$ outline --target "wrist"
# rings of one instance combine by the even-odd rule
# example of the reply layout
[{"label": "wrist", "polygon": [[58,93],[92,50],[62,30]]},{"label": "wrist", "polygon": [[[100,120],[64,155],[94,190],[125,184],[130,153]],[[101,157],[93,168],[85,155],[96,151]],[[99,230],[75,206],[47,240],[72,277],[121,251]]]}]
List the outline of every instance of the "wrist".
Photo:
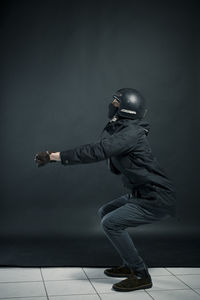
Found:
[{"label": "wrist", "polygon": [[53,152],[55,153],[51,153],[50,156],[50,160],[61,161],[60,154],[60,152]]}]

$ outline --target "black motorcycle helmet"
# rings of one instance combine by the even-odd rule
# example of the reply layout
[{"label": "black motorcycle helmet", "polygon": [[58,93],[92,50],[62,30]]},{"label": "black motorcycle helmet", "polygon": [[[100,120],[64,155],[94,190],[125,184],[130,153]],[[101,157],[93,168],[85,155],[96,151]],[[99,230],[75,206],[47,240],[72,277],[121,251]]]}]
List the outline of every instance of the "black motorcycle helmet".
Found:
[{"label": "black motorcycle helmet", "polygon": [[146,100],[145,99],[136,89],[130,88],[123,88],[118,90],[114,93],[113,98],[118,100],[119,102],[119,106],[117,110],[116,114],[122,117],[133,119],[140,119],[144,118],[147,112],[146,104]]}]

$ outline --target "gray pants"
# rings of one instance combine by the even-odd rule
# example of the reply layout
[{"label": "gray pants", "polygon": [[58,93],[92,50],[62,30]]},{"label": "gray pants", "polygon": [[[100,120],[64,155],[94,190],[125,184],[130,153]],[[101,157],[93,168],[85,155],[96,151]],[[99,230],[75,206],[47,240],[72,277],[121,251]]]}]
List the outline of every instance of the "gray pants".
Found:
[{"label": "gray pants", "polygon": [[132,269],[136,270],[140,270],[147,267],[147,265],[139,254],[129,234],[125,229],[128,227],[135,227],[144,224],[152,223],[156,221],[167,219],[170,215],[160,216],[156,215],[134,203],[133,198],[134,197],[130,192],[124,195],[105,204],[98,209],[98,214],[101,219],[101,225],[105,234],[111,242],[119,254],[122,260],[122,263]]}]

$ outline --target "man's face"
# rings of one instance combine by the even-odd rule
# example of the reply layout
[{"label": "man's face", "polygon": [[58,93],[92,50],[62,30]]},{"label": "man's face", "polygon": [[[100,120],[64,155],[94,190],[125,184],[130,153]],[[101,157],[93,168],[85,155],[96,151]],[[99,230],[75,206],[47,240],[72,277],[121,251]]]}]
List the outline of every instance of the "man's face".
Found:
[{"label": "man's face", "polygon": [[108,118],[111,119],[116,115],[119,108],[118,108],[120,104],[120,102],[116,99],[114,98],[112,102],[110,104],[109,102],[108,109]]},{"label": "man's face", "polygon": [[112,102],[112,103],[115,107],[119,107],[120,104],[118,100],[116,99],[115,98]]}]

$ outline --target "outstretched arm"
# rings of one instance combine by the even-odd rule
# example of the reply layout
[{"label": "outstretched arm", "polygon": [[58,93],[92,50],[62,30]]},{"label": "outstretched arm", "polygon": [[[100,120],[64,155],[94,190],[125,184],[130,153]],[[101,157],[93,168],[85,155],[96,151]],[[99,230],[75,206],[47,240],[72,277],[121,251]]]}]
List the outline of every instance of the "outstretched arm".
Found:
[{"label": "outstretched arm", "polygon": [[137,143],[138,135],[137,130],[132,127],[127,127],[116,133],[112,135],[104,137],[97,141],[92,143],[78,146],[72,149],[54,153],[56,156],[51,155],[53,159],[60,160],[63,165],[68,165],[88,163],[96,162],[100,161],[105,160],[110,157],[122,154],[124,154],[129,151],[134,149]]}]

